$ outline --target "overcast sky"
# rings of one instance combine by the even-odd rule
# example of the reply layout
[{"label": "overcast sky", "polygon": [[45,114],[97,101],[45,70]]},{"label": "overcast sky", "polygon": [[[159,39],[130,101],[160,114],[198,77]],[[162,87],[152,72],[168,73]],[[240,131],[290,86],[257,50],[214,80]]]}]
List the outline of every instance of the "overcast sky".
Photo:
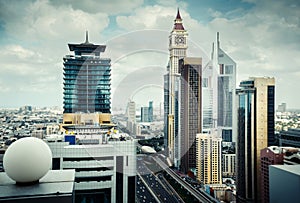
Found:
[{"label": "overcast sky", "polygon": [[189,32],[189,55],[201,57],[208,60],[212,43],[216,37],[216,31],[220,32],[221,48],[237,62],[237,82],[252,76],[271,76],[276,78],[276,105],[282,102],[286,102],[289,108],[300,108],[300,27],[300,1],[296,0],[189,0],[185,1],[167,0],[87,0],[83,1],[37,0],[18,1],[14,0],[0,0],[0,107],[16,107],[24,105],[43,106],[62,106],[63,90],[63,68],[62,59],[64,55],[70,54],[67,43],[82,43],[85,39],[85,30],[89,31],[90,42],[97,44],[107,44],[104,56],[112,59],[112,97],[113,107],[123,107],[130,98],[137,101],[138,105],[147,105],[148,100],[153,100],[156,107],[162,100],[163,86],[163,78],[168,60],[168,35],[172,29],[178,6],[181,10],[184,26]]}]

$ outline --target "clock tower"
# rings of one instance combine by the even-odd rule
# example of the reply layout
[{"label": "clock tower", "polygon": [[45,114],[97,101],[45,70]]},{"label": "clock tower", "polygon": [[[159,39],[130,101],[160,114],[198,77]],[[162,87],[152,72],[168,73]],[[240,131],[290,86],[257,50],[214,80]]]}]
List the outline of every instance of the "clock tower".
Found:
[{"label": "clock tower", "polygon": [[181,145],[180,132],[179,127],[180,129],[180,103],[179,105],[180,97],[180,86],[179,59],[186,57],[187,43],[187,38],[188,34],[183,25],[182,20],[180,13],[178,8],[177,15],[174,21],[174,26],[169,36],[169,62],[167,68],[167,73],[164,77],[164,131],[165,139],[164,143],[167,148],[167,154],[174,164],[177,168],[180,164],[180,160],[181,156],[180,149]]},{"label": "clock tower", "polygon": [[179,73],[178,66],[178,60],[181,58],[186,57],[187,43],[187,38],[188,34],[184,27],[182,23],[182,19],[178,8],[176,19],[174,21],[174,26],[169,36],[169,44],[170,62],[169,66],[170,65],[169,70],[172,74],[176,74]]}]

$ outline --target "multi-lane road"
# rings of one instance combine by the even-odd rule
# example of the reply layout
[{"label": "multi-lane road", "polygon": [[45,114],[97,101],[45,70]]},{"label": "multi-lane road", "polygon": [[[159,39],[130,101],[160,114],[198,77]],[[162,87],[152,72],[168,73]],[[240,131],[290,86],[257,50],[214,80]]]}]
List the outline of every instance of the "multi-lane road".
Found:
[{"label": "multi-lane road", "polygon": [[220,202],[218,201],[207,194],[203,191],[201,191],[197,190],[184,180],[164,163],[160,158],[156,157],[153,156],[153,160],[165,171],[177,182],[183,187],[200,202],[207,203],[216,203]]},{"label": "multi-lane road", "polygon": [[[174,190],[170,189],[171,187],[168,183],[167,181],[161,180],[161,176],[157,175],[156,175],[147,167],[143,161],[144,160],[138,160],[137,165],[138,178],[137,185],[138,189],[139,190],[140,185],[140,184],[148,190],[150,192],[143,193],[143,197],[139,191],[137,191],[137,196],[138,202],[143,202],[143,199],[151,199],[152,203],[153,201],[158,202],[183,203],[183,201],[178,194]],[[143,188],[141,189],[145,191],[147,191]],[[144,202],[148,202],[150,201],[146,201]]]}]

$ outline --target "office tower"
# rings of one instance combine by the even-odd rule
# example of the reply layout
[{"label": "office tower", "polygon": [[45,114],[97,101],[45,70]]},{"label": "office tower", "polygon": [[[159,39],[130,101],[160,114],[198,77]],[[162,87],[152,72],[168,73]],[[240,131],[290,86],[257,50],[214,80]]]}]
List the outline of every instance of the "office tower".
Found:
[{"label": "office tower", "polygon": [[152,122],[153,122],[153,101],[149,101],[148,115],[148,119],[150,119],[147,121]]},{"label": "office tower", "polygon": [[141,122],[149,122],[149,107],[141,107]]},{"label": "office tower", "polygon": [[222,138],[227,136],[232,137],[232,141],[236,143],[236,134],[234,126],[236,122],[236,116],[235,111],[236,107],[235,100],[236,78],[236,65],[235,61],[222,50],[220,46],[219,33],[217,33],[217,38],[216,49],[212,52],[213,62],[214,66],[216,66],[218,75],[217,84],[217,93],[218,91],[217,100],[217,126],[222,129],[221,134],[222,132]]},{"label": "office tower", "polygon": [[269,166],[272,165],[283,165],[284,149],[276,146],[270,146],[272,147],[268,147],[261,150],[261,171],[260,169],[261,175],[261,187],[262,191],[261,200],[262,203],[269,203]]},{"label": "office tower", "polygon": [[234,153],[222,153],[222,176],[227,177],[234,177],[236,174],[236,154]]},{"label": "office tower", "polygon": [[259,77],[261,78],[251,78],[240,83],[240,88],[237,92],[238,98],[238,128],[237,151],[237,202],[258,202],[261,200],[260,196],[261,192],[260,157],[260,151],[270,145],[274,140],[274,118],[275,80],[274,78]]},{"label": "office tower", "polygon": [[196,138],[197,152],[197,168],[196,166],[197,179],[203,183],[204,184],[222,184],[222,179],[221,156],[221,144],[222,138],[218,135],[217,131],[214,131],[209,134],[197,134]]},{"label": "office tower", "polygon": [[177,15],[174,21],[174,26],[169,36],[169,60],[167,68],[167,73],[164,77],[164,127],[165,145],[167,150],[167,156],[173,161],[175,166],[178,167],[180,155],[179,148],[179,96],[180,78],[178,60],[186,56],[187,44],[187,38],[188,34],[183,25],[181,15],[178,9]]},{"label": "office tower", "polygon": [[280,131],[279,136],[279,146],[285,146],[296,147],[300,148],[300,129],[292,129],[290,128],[286,131]]},{"label": "office tower", "polygon": [[270,179],[269,183],[270,187],[270,201],[271,203],[282,202],[298,202],[300,198],[300,165],[273,165],[269,167]]},{"label": "office tower", "polygon": [[181,157],[180,164],[180,168],[183,172],[187,172],[191,169],[196,169],[196,134],[202,132],[202,123],[201,125],[202,117],[201,119],[202,114],[201,110],[202,104],[202,90],[201,86],[202,68],[202,59],[200,58],[185,57],[185,58],[179,60],[179,70],[181,75],[180,96],[180,134],[181,140],[180,147]]},{"label": "office tower", "polygon": [[92,113],[97,112],[110,113],[110,83],[111,77],[110,59],[100,58],[100,53],[105,51],[106,46],[93,44],[88,41],[88,33],[86,33],[86,42],[79,44],[68,44],[70,51],[74,51],[74,55],[67,55],[63,58],[64,62],[64,107],[64,113],[73,113],[77,112]]}]

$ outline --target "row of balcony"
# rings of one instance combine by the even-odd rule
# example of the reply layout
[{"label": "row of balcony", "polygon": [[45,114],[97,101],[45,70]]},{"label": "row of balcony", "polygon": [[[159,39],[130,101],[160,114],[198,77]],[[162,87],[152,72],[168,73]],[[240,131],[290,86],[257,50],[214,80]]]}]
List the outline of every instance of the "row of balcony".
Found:
[{"label": "row of balcony", "polygon": [[88,89],[91,91],[86,91],[86,89],[83,90],[85,91],[80,91],[80,89],[67,89],[64,91],[64,95],[77,95],[81,94],[86,95],[89,93],[92,95],[105,95],[110,94],[110,89],[97,89],[99,90]]},{"label": "row of balcony", "polygon": [[81,92],[85,92],[90,91],[103,90],[111,90],[110,85],[100,85],[102,86],[98,85],[97,86],[95,85],[66,85],[62,88],[65,90],[86,90]]}]

